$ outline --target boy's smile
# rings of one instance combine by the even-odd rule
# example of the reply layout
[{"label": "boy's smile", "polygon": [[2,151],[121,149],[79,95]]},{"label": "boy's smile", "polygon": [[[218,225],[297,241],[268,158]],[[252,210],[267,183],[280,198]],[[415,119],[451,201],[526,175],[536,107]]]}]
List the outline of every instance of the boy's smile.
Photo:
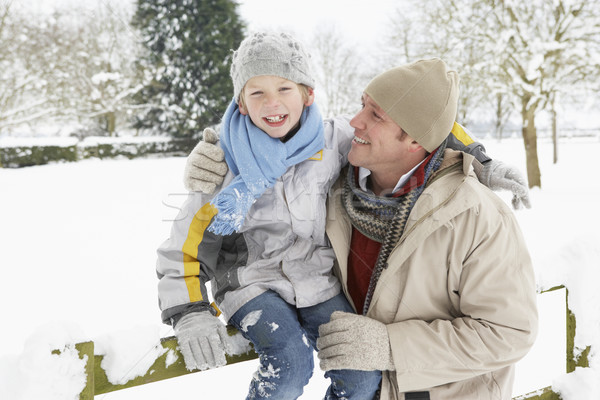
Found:
[{"label": "boy's smile", "polygon": [[269,116],[263,118],[268,124],[274,127],[277,127],[282,125],[285,123],[285,119],[289,116],[286,114],[283,115]]}]

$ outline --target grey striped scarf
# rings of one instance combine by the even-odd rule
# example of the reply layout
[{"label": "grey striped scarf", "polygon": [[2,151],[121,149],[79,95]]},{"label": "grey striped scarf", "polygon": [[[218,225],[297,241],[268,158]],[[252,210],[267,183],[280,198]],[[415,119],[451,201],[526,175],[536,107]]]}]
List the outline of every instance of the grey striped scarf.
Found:
[{"label": "grey striped scarf", "polygon": [[372,193],[366,193],[356,185],[354,168],[350,167],[342,194],[344,206],[354,227],[367,237],[382,244],[371,278],[362,313],[366,315],[374,291],[382,271],[387,268],[387,260],[392,250],[402,235],[409,215],[417,200],[423,191],[432,173],[438,170],[443,160],[443,156],[446,145],[445,140],[424,167],[424,178],[423,182],[406,193],[397,197],[385,196],[378,196]]}]

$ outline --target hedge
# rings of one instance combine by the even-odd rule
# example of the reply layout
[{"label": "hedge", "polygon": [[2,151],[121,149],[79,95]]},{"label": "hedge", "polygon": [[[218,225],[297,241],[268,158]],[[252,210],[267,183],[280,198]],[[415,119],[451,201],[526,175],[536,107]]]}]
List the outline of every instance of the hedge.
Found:
[{"label": "hedge", "polygon": [[46,140],[39,144],[32,144],[36,142],[29,139],[29,143],[21,143],[17,142],[7,143],[0,142],[0,167],[9,168],[16,168],[47,164],[51,162],[73,162],[84,159],[95,158],[111,158],[124,157],[128,159],[160,154],[166,156],[176,155],[187,156],[196,143],[198,139],[175,139],[156,137],[136,138],[87,138],[73,144],[58,143],[54,145]]}]

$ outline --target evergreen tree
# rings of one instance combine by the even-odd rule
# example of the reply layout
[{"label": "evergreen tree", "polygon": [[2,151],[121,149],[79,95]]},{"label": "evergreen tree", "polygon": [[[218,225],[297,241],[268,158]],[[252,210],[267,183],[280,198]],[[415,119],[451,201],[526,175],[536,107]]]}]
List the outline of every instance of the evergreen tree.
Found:
[{"label": "evergreen tree", "polygon": [[243,38],[244,26],[237,12],[237,2],[230,0],[139,0],[133,23],[140,31],[148,52],[139,62],[146,84],[138,100],[140,104],[150,104],[146,111],[138,116],[138,128],[144,128],[176,137],[191,137],[197,135],[204,127],[218,123],[232,97],[233,88],[229,75],[232,49],[236,49]]}]

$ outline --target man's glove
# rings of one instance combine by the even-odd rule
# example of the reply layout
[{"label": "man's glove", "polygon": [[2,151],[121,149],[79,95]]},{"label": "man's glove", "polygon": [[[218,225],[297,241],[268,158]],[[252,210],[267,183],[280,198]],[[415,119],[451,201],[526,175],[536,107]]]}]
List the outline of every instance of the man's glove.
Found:
[{"label": "man's glove", "polygon": [[185,188],[191,191],[198,191],[207,194],[213,193],[217,185],[221,184],[228,170],[227,164],[224,160],[224,152],[219,146],[215,145],[218,139],[216,132],[210,128],[206,128],[203,132],[203,138],[195,147],[187,158],[184,174],[184,182]]},{"label": "man's glove", "polygon": [[336,311],[332,315],[329,323],[324,324],[319,327],[319,337],[317,341],[318,354],[321,369],[325,371],[331,370],[350,369],[367,371],[376,370],[395,370],[391,350],[389,338],[386,325],[374,319],[354,314]]},{"label": "man's glove", "polygon": [[527,183],[525,179],[517,168],[505,164],[500,161],[491,160],[483,164],[474,163],[474,168],[480,182],[492,190],[496,191],[503,190],[511,191],[513,195],[512,201],[512,205],[515,210],[520,209],[523,205],[527,208],[531,207],[529,195],[529,191]]},{"label": "man's glove", "polygon": [[201,312],[193,312],[185,315],[179,320],[174,329],[181,353],[183,354],[186,368],[191,371],[196,369],[203,370],[226,365],[225,351],[228,335],[225,325],[208,311]]}]

